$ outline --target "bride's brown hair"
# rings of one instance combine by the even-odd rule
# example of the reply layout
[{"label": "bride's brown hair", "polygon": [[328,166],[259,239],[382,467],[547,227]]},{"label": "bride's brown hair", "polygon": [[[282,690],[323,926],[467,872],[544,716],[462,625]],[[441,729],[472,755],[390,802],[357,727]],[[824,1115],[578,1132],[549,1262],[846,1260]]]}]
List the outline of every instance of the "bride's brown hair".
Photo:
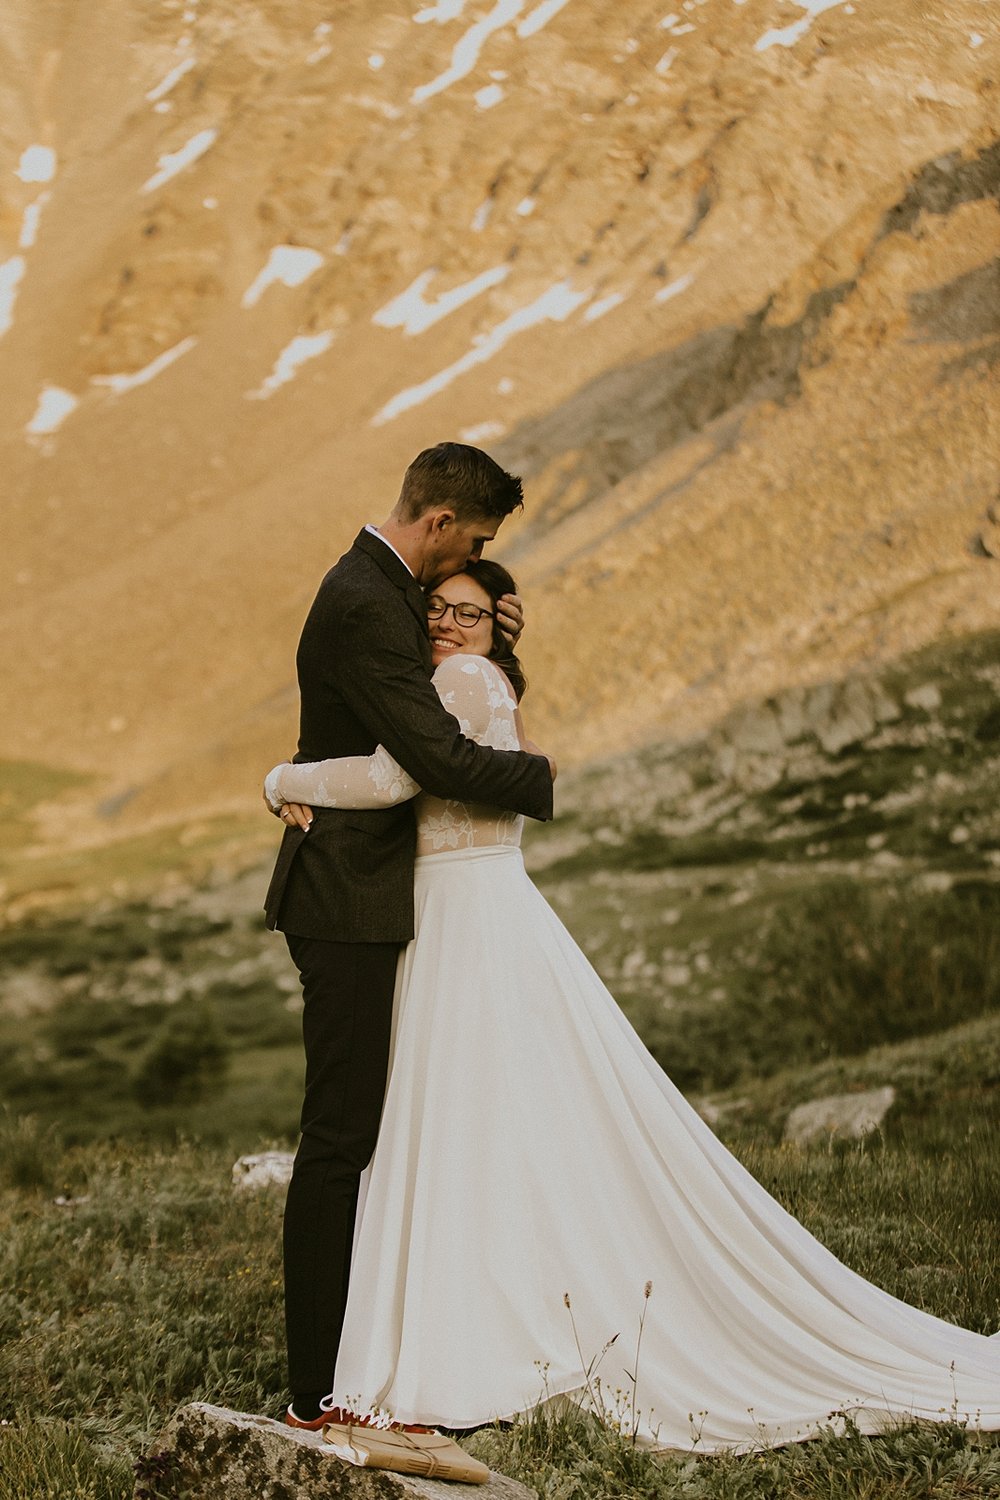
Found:
[{"label": "bride's brown hair", "polygon": [[[501,596],[508,593],[517,593],[517,586],[511,574],[499,563],[491,559],[481,559],[475,562],[471,561],[460,570],[460,576],[468,576],[487,593],[495,610]],[[492,636],[490,658],[504,671],[510,682],[516,697],[520,701],[527,687],[527,681],[521,664],[495,618],[492,622]]]}]

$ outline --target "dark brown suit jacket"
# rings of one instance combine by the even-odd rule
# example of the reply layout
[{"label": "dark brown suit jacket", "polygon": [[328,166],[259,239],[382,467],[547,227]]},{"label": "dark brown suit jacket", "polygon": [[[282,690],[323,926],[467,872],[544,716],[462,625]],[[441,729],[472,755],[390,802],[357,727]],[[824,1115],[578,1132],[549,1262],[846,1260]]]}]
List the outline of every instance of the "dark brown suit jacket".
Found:
[{"label": "dark brown suit jacket", "polygon": [[[297,762],[371,753],[382,743],[423,789],[434,794],[489,804],[545,820],[552,816],[552,781],[544,757],[482,747],[463,736],[454,717],[444,709],[431,682],[431,654],[422,590],[388,545],[363,529],[353,546],[325,577],[303,628],[296,658],[302,709]],[[412,803],[366,811],[317,808],[310,832],[286,827],[266,900],[267,926],[300,936],[351,942],[406,942],[413,936],[413,873],[415,822]]]}]

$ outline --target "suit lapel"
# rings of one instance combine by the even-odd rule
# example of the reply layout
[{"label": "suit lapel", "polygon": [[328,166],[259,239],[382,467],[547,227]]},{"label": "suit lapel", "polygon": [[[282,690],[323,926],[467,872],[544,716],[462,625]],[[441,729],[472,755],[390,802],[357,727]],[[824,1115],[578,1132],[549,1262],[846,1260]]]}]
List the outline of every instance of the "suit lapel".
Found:
[{"label": "suit lapel", "polygon": [[426,604],[423,592],[413,575],[389,546],[366,529],[362,529],[353,544],[371,558],[389,581],[401,590],[408,606],[418,621],[425,636],[427,632]]}]

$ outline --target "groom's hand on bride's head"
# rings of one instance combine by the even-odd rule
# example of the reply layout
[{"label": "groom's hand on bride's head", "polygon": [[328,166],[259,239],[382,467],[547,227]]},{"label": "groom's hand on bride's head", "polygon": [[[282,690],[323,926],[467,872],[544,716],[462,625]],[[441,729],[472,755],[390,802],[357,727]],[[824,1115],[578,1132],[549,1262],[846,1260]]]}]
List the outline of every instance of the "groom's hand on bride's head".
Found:
[{"label": "groom's hand on bride's head", "polygon": [[524,628],[524,619],[523,602],[518,594],[505,594],[497,600],[497,622],[502,633],[514,649]]}]

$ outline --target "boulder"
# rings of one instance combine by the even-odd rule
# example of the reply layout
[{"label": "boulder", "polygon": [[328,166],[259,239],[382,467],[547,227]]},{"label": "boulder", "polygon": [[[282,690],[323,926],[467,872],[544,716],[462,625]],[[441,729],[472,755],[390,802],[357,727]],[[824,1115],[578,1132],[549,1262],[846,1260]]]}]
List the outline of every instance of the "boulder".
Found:
[{"label": "boulder", "polygon": [[287,1185],[291,1176],[294,1154],[290,1152],[269,1151],[264,1153],[246,1155],[237,1160],[232,1169],[233,1188],[240,1190],[257,1189],[271,1185]]},{"label": "boulder", "polygon": [[739,751],[770,755],[778,755],[784,751],[785,741],[778,715],[771,705],[765,703],[742,709],[727,725],[729,739]]},{"label": "boulder", "polygon": [[866,683],[857,679],[847,681],[835,695],[826,712],[816,722],[816,733],[823,750],[829,755],[835,755],[847,747],[861,742],[873,732],[877,723],[874,701]]},{"label": "boulder", "polygon": [[322,1449],[320,1433],[292,1429],[275,1420],[195,1402],[178,1410],[150,1449],[137,1461],[134,1500],[279,1500],[443,1500],[458,1500],[461,1495],[488,1500],[538,1500],[534,1492],[517,1482],[495,1472],[483,1485],[468,1485],[354,1467]]},{"label": "boulder", "polygon": [[783,741],[787,746],[803,738],[807,732],[808,724],[805,708],[806,693],[804,689],[794,688],[781,693],[774,704]]},{"label": "boulder", "polygon": [[880,1088],[863,1092],[829,1096],[802,1104],[791,1111],[785,1123],[784,1140],[799,1144],[804,1144],[817,1138],[834,1137],[845,1139],[859,1139],[880,1127],[896,1096],[895,1090],[890,1084]]},{"label": "boulder", "polygon": [[931,713],[940,708],[942,700],[941,690],[932,681],[917,686],[905,693],[904,701],[909,707]]}]

